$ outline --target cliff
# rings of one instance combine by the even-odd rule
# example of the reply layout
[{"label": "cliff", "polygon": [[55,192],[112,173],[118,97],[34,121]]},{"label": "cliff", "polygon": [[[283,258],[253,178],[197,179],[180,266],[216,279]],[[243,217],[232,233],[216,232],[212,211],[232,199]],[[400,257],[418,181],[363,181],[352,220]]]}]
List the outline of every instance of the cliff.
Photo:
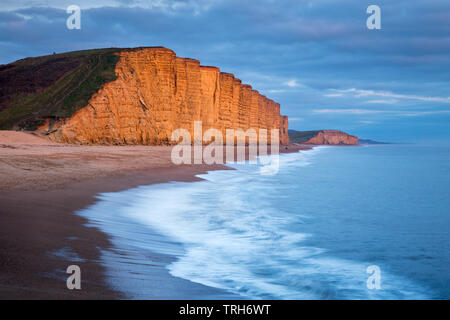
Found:
[{"label": "cliff", "polygon": [[[193,121],[202,121],[204,131],[210,128],[220,129],[225,137],[225,129],[280,129],[280,143],[289,143],[287,116],[280,116],[280,105],[260,94],[249,85],[243,84],[231,74],[221,72],[217,67],[201,66],[198,60],[177,57],[173,51],[162,47],[149,47],[130,49],[102,49],[103,51],[89,51],[87,58],[81,53],[43,57],[38,65],[34,64],[31,72],[26,66],[33,64],[28,61],[0,67],[0,82],[11,76],[12,69],[20,79],[26,69],[28,74],[40,73],[45,78],[49,78],[44,68],[54,69],[52,75],[42,86],[32,85],[27,88],[10,85],[5,92],[0,113],[0,127],[37,130],[44,133],[52,140],[60,142],[88,144],[169,144],[172,131],[178,128],[188,129],[193,137]],[[53,66],[57,60],[64,69]]]},{"label": "cliff", "polygon": [[289,130],[289,134],[291,142],[295,142],[304,144],[325,145],[358,145],[358,138],[341,131],[335,130],[329,130],[307,131],[299,131]]}]

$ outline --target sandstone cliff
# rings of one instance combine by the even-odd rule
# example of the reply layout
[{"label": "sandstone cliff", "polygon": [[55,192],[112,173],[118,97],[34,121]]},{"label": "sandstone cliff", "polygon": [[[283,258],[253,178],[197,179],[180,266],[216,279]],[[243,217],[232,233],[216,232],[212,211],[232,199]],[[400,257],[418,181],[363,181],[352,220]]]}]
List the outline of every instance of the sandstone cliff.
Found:
[{"label": "sandstone cliff", "polygon": [[358,145],[358,138],[341,131],[335,130],[304,131],[293,131],[293,130],[289,132],[291,141],[305,144],[322,145]]},{"label": "sandstone cliff", "polygon": [[115,69],[116,78],[103,84],[87,101],[86,105],[76,110],[69,116],[46,116],[42,112],[42,119],[37,127],[40,132],[44,132],[52,140],[60,142],[91,144],[169,144],[173,130],[180,128],[188,129],[193,137],[193,121],[202,121],[204,131],[210,128],[222,130],[224,138],[226,129],[276,129],[280,129],[280,142],[284,144],[289,143],[287,116],[280,116],[280,105],[260,94],[250,86],[243,84],[231,74],[221,72],[217,67],[201,66],[198,60],[177,57],[173,51],[162,47],[151,48],[117,49],[112,54],[118,57]]}]

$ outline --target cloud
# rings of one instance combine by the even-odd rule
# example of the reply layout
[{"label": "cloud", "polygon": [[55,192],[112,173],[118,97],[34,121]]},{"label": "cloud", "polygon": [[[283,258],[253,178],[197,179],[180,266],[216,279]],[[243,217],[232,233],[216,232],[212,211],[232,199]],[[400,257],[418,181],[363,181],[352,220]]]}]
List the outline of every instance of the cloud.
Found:
[{"label": "cloud", "polygon": [[288,92],[288,90],[280,89],[271,89],[266,92],[273,93],[283,93]]},{"label": "cloud", "polygon": [[[382,31],[376,32],[368,31],[365,25],[367,3],[350,0],[285,0],[281,1],[267,0],[253,1],[245,0],[76,0],[82,10],[82,30],[67,30],[65,21],[69,15],[64,11],[73,0],[2,0],[0,15],[0,64],[28,57],[67,51],[106,47],[164,46],[173,49],[178,56],[197,58],[202,64],[218,66],[222,71],[231,73],[268,97],[280,103],[282,114],[308,119],[304,123],[312,128],[341,127],[347,125],[346,119],[353,115],[367,115],[366,122],[376,118],[377,123],[385,125],[388,118],[392,126],[406,121],[401,117],[409,117],[411,135],[418,135],[417,124],[424,115],[434,125],[448,127],[449,115],[441,110],[449,104],[450,36],[450,0],[402,0],[394,1],[380,0],[382,15]],[[337,100],[344,108],[335,112]]]},{"label": "cloud", "polygon": [[410,117],[414,117],[430,115],[435,115],[450,114],[450,110],[439,110],[435,111],[414,111],[402,113],[402,116]]},{"label": "cloud", "polygon": [[165,11],[165,12],[190,10],[198,14],[201,12],[206,11],[214,5],[221,4],[220,0],[213,1],[209,0],[97,0],[93,1],[89,0],[48,0],[44,1],[40,0],[28,0],[24,1],[16,0],[2,0],[2,9],[11,11],[21,9],[35,7],[44,7],[64,9],[71,5],[78,5],[82,10],[87,9],[107,7],[124,8],[122,7],[131,8],[156,9]]},{"label": "cloud", "polygon": [[317,109],[313,110],[314,113],[323,114],[352,114],[356,115],[367,114],[390,113],[393,111],[380,110],[362,109],[361,109]]},{"label": "cloud", "polygon": [[[375,115],[386,114],[397,117],[415,117],[431,115],[437,115],[450,114],[450,110],[444,110],[426,111],[418,110],[420,111],[389,110],[385,110],[377,109],[379,110],[367,109],[355,109],[345,108],[343,109],[316,109],[312,110],[313,113],[320,114],[330,114],[353,115]],[[361,123],[369,123],[372,121],[366,120],[361,121]]]},{"label": "cloud", "polygon": [[341,97],[345,95],[342,93],[333,93],[331,94],[324,94],[325,97]]},{"label": "cloud", "polygon": [[299,86],[299,85],[295,79],[288,81],[283,84],[287,85],[288,87],[292,87],[291,88]]},{"label": "cloud", "polygon": [[[342,94],[348,94],[358,98],[363,97],[368,97],[372,96],[375,97],[379,97],[399,99],[414,100],[426,102],[435,102],[450,103],[450,97],[423,96],[419,95],[398,94],[386,91],[365,90],[361,89],[349,88],[351,89],[332,89],[332,90]],[[372,100],[374,101],[395,101],[392,99],[390,100]],[[392,103],[396,102],[389,102]]]},{"label": "cloud", "polygon": [[398,100],[396,99],[380,99],[378,100],[372,100],[366,101],[366,103],[373,104],[394,104],[398,102]]}]

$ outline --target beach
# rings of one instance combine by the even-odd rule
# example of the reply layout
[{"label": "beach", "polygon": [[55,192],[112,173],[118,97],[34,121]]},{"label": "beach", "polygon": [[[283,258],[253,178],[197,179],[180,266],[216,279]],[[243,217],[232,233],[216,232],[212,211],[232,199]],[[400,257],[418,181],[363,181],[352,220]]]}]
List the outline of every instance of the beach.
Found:
[{"label": "beach", "polygon": [[[318,146],[290,145],[280,147],[279,170],[276,175],[267,175],[263,164],[238,163],[223,165],[174,165],[170,160],[171,146],[111,146],[58,144],[28,133],[0,131],[0,299],[314,299],[448,299],[448,214],[448,174],[449,148],[414,145],[389,145],[348,147]],[[382,273],[381,290],[370,290],[366,285],[368,266],[378,266]],[[81,290],[67,290],[68,265],[78,265],[81,269]]]},{"label": "beach", "polygon": [[[95,196],[100,193],[121,191],[140,186],[175,181],[189,182],[200,180],[196,175],[219,169],[228,169],[222,165],[175,165],[170,161],[171,146],[84,146],[53,143],[44,138],[23,132],[0,131],[0,244],[0,299],[109,299],[126,298],[119,292],[112,289],[105,280],[105,269],[99,262],[101,249],[106,249],[112,246],[108,236],[95,228],[86,226],[87,220],[74,213],[96,202]],[[221,297],[221,291],[170,276],[168,272],[159,271],[168,288],[176,284],[178,290],[207,296],[214,295]],[[67,290],[65,269],[75,261],[82,271],[82,290]],[[290,145],[280,147],[280,152],[297,152],[310,146]]]}]

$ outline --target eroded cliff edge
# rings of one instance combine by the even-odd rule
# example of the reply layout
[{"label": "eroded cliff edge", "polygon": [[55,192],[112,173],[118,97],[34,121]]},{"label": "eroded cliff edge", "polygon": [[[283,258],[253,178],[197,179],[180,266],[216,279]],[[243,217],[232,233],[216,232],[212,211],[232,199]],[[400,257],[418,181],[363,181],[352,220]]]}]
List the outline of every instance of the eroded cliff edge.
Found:
[{"label": "eroded cliff edge", "polygon": [[291,142],[295,142],[304,144],[319,145],[358,145],[358,139],[356,136],[350,135],[344,132],[336,130],[327,130],[305,131],[300,131],[290,130],[289,133]]},{"label": "eroded cliff edge", "polygon": [[280,129],[280,143],[289,144],[287,117],[280,115],[280,105],[260,94],[249,85],[243,84],[231,74],[224,73],[215,67],[201,66],[198,60],[177,57],[172,50],[161,47],[150,48],[118,49],[112,53],[119,58],[115,66],[116,79],[105,83],[88,100],[87,104],[73,112],[70,116],[47,116],[43,113],[37,129],[45,134],[52,140],[60,142],[90,144],[169,144],[173,130],[183,128],[188,129],[193,137],[194,121],[203,121],[203,132],[211,127],[222,131],[225,138],[225,129]]}]

